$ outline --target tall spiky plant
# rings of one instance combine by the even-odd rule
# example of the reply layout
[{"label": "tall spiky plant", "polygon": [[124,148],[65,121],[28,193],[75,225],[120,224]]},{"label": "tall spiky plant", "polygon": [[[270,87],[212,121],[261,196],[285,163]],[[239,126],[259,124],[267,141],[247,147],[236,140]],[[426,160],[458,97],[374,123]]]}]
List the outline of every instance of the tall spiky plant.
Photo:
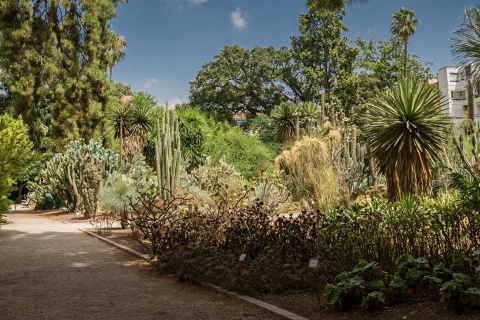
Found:
[{"label": "tall spiky plant", "polygon": [[435,164],[441,160],[441,155],[444,143],[447,141],[451,126],[451,119],[441,109],[443,101],[441,92],[435,87],[422,80],[408,78],[399,81],[397,85],[384,92],[379,92],[368,104],[368,112],[365,117],[365,123],[368,124],[364,129],[366,140],[371,149],[371,155],[378,164],[378,170],[386,176],[389,200],[394,201],[405,194],[414,194],[421,195],[431,192],[431,181]]},{"label": "tall spiky plant", "polygon": [[158,188],[160,195],[163,200],[167,200],[174,192],[179,182],[181,153],[180,144],[180,138],[178,122],[176,115],[175,110],[169,112],[167,104],[164,110],[161,128],[160,125],[160,120],[157,119],[156,130],[157,134],[156,141],[156,164],[158,183]]}]

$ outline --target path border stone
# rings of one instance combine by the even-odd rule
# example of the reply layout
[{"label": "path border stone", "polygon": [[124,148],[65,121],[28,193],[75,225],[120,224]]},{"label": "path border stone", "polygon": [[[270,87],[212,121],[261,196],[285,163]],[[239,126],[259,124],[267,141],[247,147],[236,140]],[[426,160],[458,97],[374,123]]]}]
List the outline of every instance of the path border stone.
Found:
[{"label": "path border stone", "polygon": [[[203,286],[214,290],[218,292],[234,298],[240,299],[255,305],[273,313],[286,319],[295,320],[309,320],[306,318],[298,315],[265,302],[251,297],[228,291],[218,286],[205,282],[199,282]],[[79,227],[79,230],[91,236],[95,237],[116,247],[145,261],[150,262],[151,260],[149,255],[140,253],[132,249],[117,243],[111,240],[89,231]],[[69,224],[68,222],[62,221],[67,224]]]}]

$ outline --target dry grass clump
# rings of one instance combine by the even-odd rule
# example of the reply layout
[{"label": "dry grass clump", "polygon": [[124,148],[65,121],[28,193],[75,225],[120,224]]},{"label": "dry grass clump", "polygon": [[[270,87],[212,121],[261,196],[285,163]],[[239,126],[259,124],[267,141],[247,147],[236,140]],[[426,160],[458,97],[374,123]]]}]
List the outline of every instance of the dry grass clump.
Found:
[{"label": "dry grass clump", "polygon": [[339,132],[335,130],[331,130],[325,138],[320,139],[316,138],[306,137],[295,143],[291,150],[284,150],[275,160],[275,167],[278,172],[283,171],[287,178],[292,184],[292,192],[293,200],[296,201],[303,199],[306,207],[310,209],[328,209],[336,206],[338,202],[338,180],[333,161],[333,150],[340,140],[341,136]]}]

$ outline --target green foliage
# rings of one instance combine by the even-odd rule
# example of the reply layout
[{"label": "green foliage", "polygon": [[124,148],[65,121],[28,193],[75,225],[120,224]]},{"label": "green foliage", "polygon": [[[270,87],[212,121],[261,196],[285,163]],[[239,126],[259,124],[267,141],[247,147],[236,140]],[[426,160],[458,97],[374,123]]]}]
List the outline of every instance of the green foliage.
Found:
[{"label": "green foliage", "polygon": [[188,107],[180,109],[177,113],[179,124],[179,131],[181,143],[182,159],[189,164],[189,171],[194,168],[198,167],[204,163],[206,157],[203,152],[203,148],[209,129],[209,121],[203,113],[197,108]]},{"label": "green foliage", "polygon": [[33,157],[32,149],[33,145],[28,136],[28,128],[23,122],[21,118],[15,119],[8,114],[0,115],[0,221],[2,218],[1,214],[7,211],[11,202],[8,199],[10,192],[14,190],[13,186],[17,178],[24,173]]},{"label": "green foliage", "polygon": [[282,103],[273,110],[271,114],[272,121],[277,133],[278,140],[283,143],[290,143],[296,140],[296,124],[298,120],[299,114],[297,105],[291,102],[286,103]]},{"label": "green foliage", "polygon": [[258,135],[259,140],[268,146],[276,153],[280,152],[281,145],[278,143],[277,136],[275,133],[275,129],[273,119],[263,114],[260,114],[255,117],[247,120],[244,131],[250,132]]},{"label": "green foliage", "polygon": [[[402,195],[409,194],[427,194],[431,192],[431,183],[434,165],[440,162],[442,153],[451,127],[451,120],[439,107],[443,102],[441,94],[438,89],[424,81],[411,78],[399,81],[397,85],[384,92],[379,92],[368,104],[368,112],[365,116],[365,126],[364,131],[367,144],[371,149],[371,155],[378,163],[379,170],[387,179],[387,184],[390,202],[397,199]],[[384,133],[388,131],[388,136]]]},{"label": "green foliage", "polygon": [[233,114],[242,112],[254,115],[258,112],[268,113],[281,102],[286,100],[286,95],[282,87],[276,85],[278,77],[277,70],[281,64],[276,65],[274,61],[283,58],[281,52],[271,47],[264,48],[256,47],[250,50],[235,45],[230,47],[226,46],[218,55],[214,56],[215,60],[204,64],[198,73],[195,80],[190,83],[190,100],[193,105],[198,105],[202,110],[223,115],[222,119],[230,120]]},{"label": "green foliage", "polygon": [[[401,39],[397,37],[392,36],[385,40],[370,39],[368,42],[358,37],[354,42],[359,49],[359,54],[356,61],[357,72],[359,73],[361,78],[359,90],[360,98],[362,103],[373,97],[377,92],[394,85],[397,81],[403,77],[402,72],[404,69],[404,52]],[[430,71],[431,63],[422,64],[419,56],[410,54],[409,53],[407,63],[407,71],[410,76],[422,79],[431,77]]]},{"label": "green foliage", "polygon": [[132,212],[132,206],[135,206],[139,200],[140,195],[150,189],[154,186],[154,182],[152,169],[148,166],[143,158],[136,156],[131,163],[127,164],[123,173],[113,172],[102,182],[98,197],[98,205],[103,217],[107,219],[110,218],[120,218],[122,223],[122,227],[126,227],[127,219]]},{"label": "green foliage", "polygon": [[48,191],[51,194],[58,195],[67,205],[72,210],[77,210],[84,214],[85,218],[89,218],[95,215],[97,211],[97,207],[98,195],[101,183],[106,177],[114,171],[118,170],[118,155],[109,150],[104,148],[100,142],[95,142],[92,140],[87,144],[77,140],[71,142],[65,148],[65,152],[55,154],[52,159],[46,162],[45,168],[41,173],[37,185],[33,187],[38,194],[43,194]]},{"label": "green foliage", "polygon": [[480,67],[478,62],[480,58],[480,42],[478,35],[480,32],[480,5],[476,4],[465,9],[465,15],[457,27],[454,31],[455,36],[452,40],[450,47],[452,53],[461,65],[468,66],[470,74],[467,74],[472,81],[475,87],[478,88],[480,81]]},{"label": "green foliage", "polygon": [[299,20],[299,26],[300,36],[295,37],[291,37],[291,43],[294,54],[294,58],[300,62],[302,68],[302,72],[311,86],[311,101],[319,101],[321,93],[333,94],[341,101],[341,105],[344,109],[345,113],[349,114],[353,105],[356,101],[358,81],[353,75],[354,61],[358,53],[357,49],[352,47],[347,44],[347,38],[341,35],[349,29],[344,25],[342,21],[345,11],[342,9],[338,11],[331,11],[314,6],[309,6],[309,13],[300,15]]},{"label": "green foliage", "polygon": [[106,141],[109,137],[107,117],[110,87],[106,70],[122,56],[110,54],[117,34],[110,30],[109,20],[116,16],[116,6],[125,0],[112,1],[108,0],[90,1],[69,0],[63,1],[22,0],[20,1],[2,1],[0,9],[0,67],[2,74],[0,82],[6,83],[15,114],[20,114],[29,126],[31,136],[36,148],[52,147],[58,150],[69,141],[80,138],[88,140],[95,138],[102,138]]},{"label": "green foliage", "polygon": [[218,126],[206,140],[204,146],[204,153],[210,157],[213,165],[218,164],[221,158],[225,157],[225,161],[234,166],[242,175],[247,181],[251,181],[263,172],[273,170],[273,165],[274,155],[273,151],[260,141],[257,135],[247,135],[243,133],[240,127],[224,128]]},{"label": "green foliage", "polygon": [[391,29],[391,33],[401,38],[404,43],[404,69],[403,75],[406,79],[407,75],[407,64],[408,54],[407,50],[409,37],[413,35],[416,31],[416,25],[420,23],[419,19],[414,18],[416,12],[406,9],[404,6],[399,9],[393,14],[392,18]]}]

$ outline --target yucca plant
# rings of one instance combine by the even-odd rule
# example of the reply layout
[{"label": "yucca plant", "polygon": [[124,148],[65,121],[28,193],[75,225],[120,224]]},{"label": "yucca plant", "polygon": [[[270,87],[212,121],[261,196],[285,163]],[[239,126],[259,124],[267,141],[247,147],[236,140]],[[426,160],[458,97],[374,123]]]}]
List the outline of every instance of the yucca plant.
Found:
[{"label": "yucca plant", "polygon": [[298,114],[298,109],[297,105],[291,102],[284,102],[279,105],[272,111],[271,115],[272,121],[276,129],[277,133],[278,140],[283,143],[288,143],[294,141],[296,136],[296,125]]},{"label": "yucca plant", "polygon": [[451,132],[451,119],[441,109],[444,102],[440,90],[423,80],[410,78],[401,80],[398,84],[386,91],[378,93],[368,104],[368,109],[364,123],[368,124],[364,129],[366,140],[371,149],[371,156],[378,164],[378,171],[386,176],[389,200],[394,201],[406,194],[414,194],[419,195],[428,194],[431,190],[431,181],[435,164],[441,160],[443,146]]}]

